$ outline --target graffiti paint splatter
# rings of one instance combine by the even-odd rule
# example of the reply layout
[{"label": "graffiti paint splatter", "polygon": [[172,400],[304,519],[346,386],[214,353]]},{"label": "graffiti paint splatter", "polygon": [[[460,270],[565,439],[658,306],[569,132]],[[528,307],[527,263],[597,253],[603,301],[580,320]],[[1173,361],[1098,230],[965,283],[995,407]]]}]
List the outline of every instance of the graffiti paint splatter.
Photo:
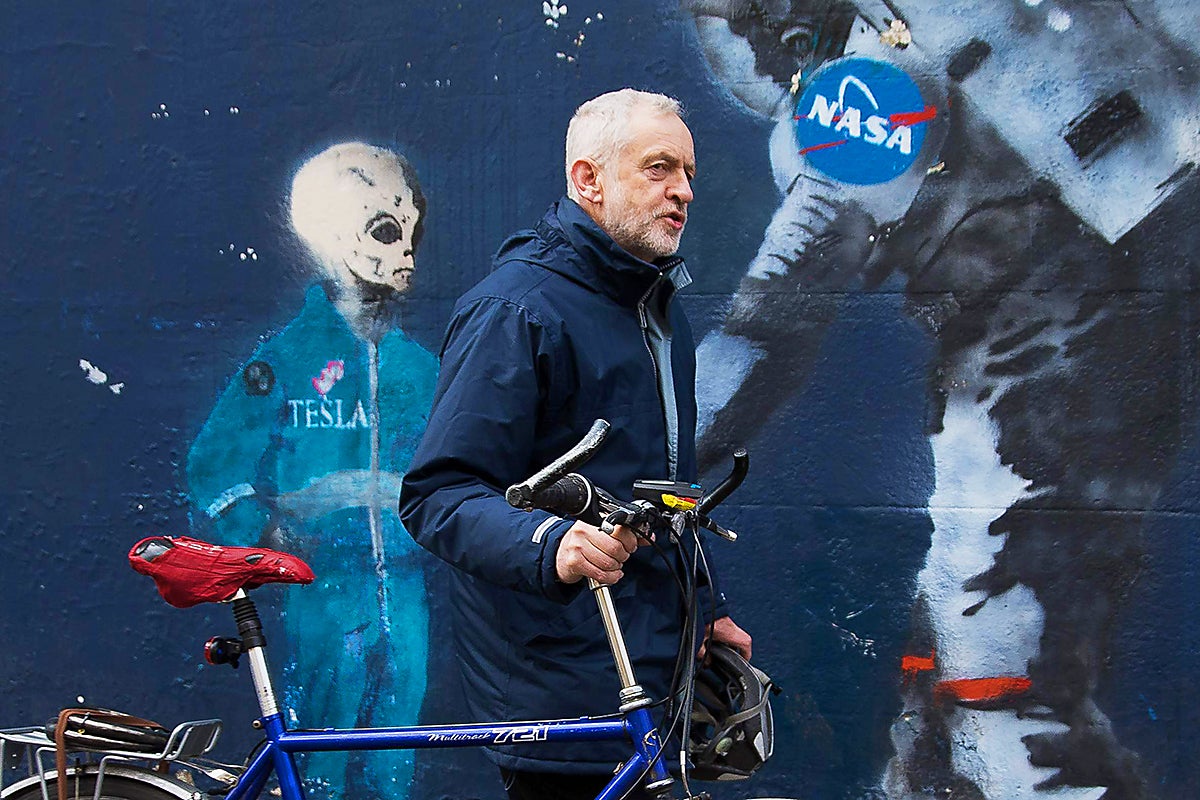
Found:
[{"label": "graffiti paint splatter", "polygon": [[106,385],[113,394],[120,395],[125,386],[124,382],[108,383],[108,375],[103,371],[85,359],[80,359],[79,366],[84,372],[85,379],[94,384],[99,385]]},{"label": "graffiti paint splatter", "polygon": [[329,360],[318,376],[312,379],[313,388],[324,398],[333,387],[345,374],[345,366],[343,361],[339,360]]}]

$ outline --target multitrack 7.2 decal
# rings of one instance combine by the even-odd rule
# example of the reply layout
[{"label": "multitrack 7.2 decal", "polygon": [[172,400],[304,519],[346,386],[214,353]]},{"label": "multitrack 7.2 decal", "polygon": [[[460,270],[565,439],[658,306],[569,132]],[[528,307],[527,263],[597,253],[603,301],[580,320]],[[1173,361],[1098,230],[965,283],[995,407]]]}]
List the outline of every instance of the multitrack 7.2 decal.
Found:
[{"label": "multitrack 7.2 decal", "polygon": [[501,744],[546,741],[548,733],[548,725],[537,725],[526,728],[519,728],[500,730],[495,731],[494,744]]}]

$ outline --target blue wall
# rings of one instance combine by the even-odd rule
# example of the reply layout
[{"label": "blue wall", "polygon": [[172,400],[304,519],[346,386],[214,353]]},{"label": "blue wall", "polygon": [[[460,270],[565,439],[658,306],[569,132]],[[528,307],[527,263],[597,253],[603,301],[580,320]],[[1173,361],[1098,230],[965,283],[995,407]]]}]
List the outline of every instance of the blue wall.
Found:
[{"label": "blue wall", "polygon": [[[286,202],[295,170],[331,144],[360,140],[404,154],[418,172],[429,206],[402,329],[434,354],[453,298],[487,272],[489,256],[505,235],[532,222],[562,192],[562,137],[574,106],[603,91],[628,85],[676,95],[688,109],[700,168],[683,253],[696,280],[686,299],[698,335],[754,357],[702,362],[710,453],[735,440],[749,445],[754,467],[726,515],[743,540],[716,548],[738,621],[755,636],[755,660],[779,681],[777,754],[755,780],[722,796],[1180,799],[1200,793],[1192,687],[1198,643],[1187,616],[1196,604],[1196,294],[1200,189],[1189,165],[1200,153],[1197,18],[1187,2],[1043,2],[812,3],[600,2],[541,2],[208,4],[111,2],[100,7],[59,0],[9,9],[1,26],[3,330],[8,376],[0,428],[6,447],[0,544],[0,726],[37,722],[79,699],[168,721],[219,715],[228,722],[222,755],[236,761],[253,740],[247,675],[202,666],[202,641],[231,630],[222,608],[169,609],[124,558],[139,537],[193,529],[186,457],[221,396],[257,349],[297,317],[319,272],[291,229]],[[894,66],[936,111],[911,159],[888,181],[802,160],[794,132],[824,74],[851,55]],[[409,797],[501,796],[481,756],[418,756]],[[452,664],[432,634],[422,720],[445,721],[460,715]],[[441,566],[427,560],[430,631],[445,623]],[[907,49],[879,39],[895,15],[913,37]],[[817,33],[819,58],[797,58],[796,31]],[[815,199],[821,213],[784,194],[791,185]]]}]

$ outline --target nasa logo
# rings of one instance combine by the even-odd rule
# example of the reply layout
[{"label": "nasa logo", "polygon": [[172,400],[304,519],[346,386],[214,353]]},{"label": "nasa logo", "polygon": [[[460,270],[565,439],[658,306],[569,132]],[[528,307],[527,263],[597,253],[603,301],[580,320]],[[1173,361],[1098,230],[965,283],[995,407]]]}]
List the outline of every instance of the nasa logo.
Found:
[{"label": "nasa logo", "polygon": [[832,62],[820,70],[798,100],[794,119],[796,136],[800,151],[812,166],[832,178],[847,183],[862,185],[883,183],[904,173],[915,161],[925,137],[925,123],[937,116],[936,106],[926,106],[917,86],[907,74],[891,64],[864,58],[851,58]]}]

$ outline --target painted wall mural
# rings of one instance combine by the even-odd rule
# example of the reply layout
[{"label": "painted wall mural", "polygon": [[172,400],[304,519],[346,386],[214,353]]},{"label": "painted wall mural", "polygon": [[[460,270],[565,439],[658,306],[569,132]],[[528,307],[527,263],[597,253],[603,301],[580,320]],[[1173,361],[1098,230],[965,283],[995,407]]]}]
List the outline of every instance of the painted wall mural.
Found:
[{"label": "painted wall mural", "polygon": [[1190,178],[1200,147],[1200,60],[1194,47],[1200,19],[1182,4],[990,3],[696,2],[684,4],[696,15],[702,44],[715,72],[738,98],[776,124],[768,147],[781,201],[722,325],[699,346],[712,377],[706,403],[710,451],[745,439],[803,379],[835,304],[797,315],[810,293],[867,292],[902,283],[908,311],[938,343],[927,379],[935,489],[928,502],[934,533],[916,583],[911,655],[905,658],[904,710],[891,735],[895,751],[880,785],[886,796],[1134,798],[1148,796],[1137,755],[1123,745],[1096,699],[1114,620],[1141,567],[1143,515],[1157,501],[1178,448],[1184,407],[1177,369],[1194,308],[1187,296],[1147,304],[1142,293],[1167,266],[1144,256],[1130,232]]},{"label": "painted wall mural", "polygon": [[[1200,713],[1189,700],[1197,678],[1200,485],[1200,225],[1200,16],[1185,0],[537,0],[289,5],[286,13],[167,0],[153,7],[114,0],[100,16],[73,0],[10,9],[1,30],[0,241],[7,288],[0,317],[10,381],[0,419],[7,455],[0,495],[0,727],[41,722],[67,704],[114,706],[167,723],[220,715],[227,724],[218,755],[238,762],[256,742],[246,675],[202,665],[202,642],[231,632],[224,608],[169,609],[123,561],[131,542],[160,532],[291,549],[315,567],[315,585],[261,591],[276,669],[293,687],[284,699],[298,725],[375,725],[466,721],[455,669],[439,635],[449,621],[444,566],[415,546],[397,521],[393,503],[432,396],[441,334],[454,298],[483,275],[500,240],[534,221],[562,191],[562,132],[579,101],[624,85],[680,97],[696,140],[699,171],[682,252],[696,281],[684,296],[699,344],[702,457],[707,480],[719,476],[734,445],[750,447],[751,475],[724,511],[740,542],[712,547],[735,615],[755,637],[756,661],[778,681],[776,755],[752,782],[704,787],[719,797],[825,800],[1164,800],[1200,796]],[[311,797],[501,798],[499,783],[482,755],[461,750],[372,757],[319,756],[306,765]]]},{"label": "painted wall mural", "polygon": [[[262,344],[226,389],[188,453],[187,470],[195,527],[204,539],[223,543],[266,546],[301,555],[318,574],[318,591],[286,594],[283,606],[289,660],[284,669],[293,725],[361,727],[416,724],[426,685],[428,618],[422,553],[400,524],[395,507],[404,471],[423,431],[436,377],[436,359],[402,332],[399,300],[413,278],[426,204],[415,172],[406,159],[388,150],[354,142],[332,146],[307,161],[295,174],[289,200],[290,222],[314,260],[321,280],[308,291],[299,316]],[[306,790],[315,797],[406,796],[412,769],[412,756],[325,753],[310,755],[305,771]]]}]

